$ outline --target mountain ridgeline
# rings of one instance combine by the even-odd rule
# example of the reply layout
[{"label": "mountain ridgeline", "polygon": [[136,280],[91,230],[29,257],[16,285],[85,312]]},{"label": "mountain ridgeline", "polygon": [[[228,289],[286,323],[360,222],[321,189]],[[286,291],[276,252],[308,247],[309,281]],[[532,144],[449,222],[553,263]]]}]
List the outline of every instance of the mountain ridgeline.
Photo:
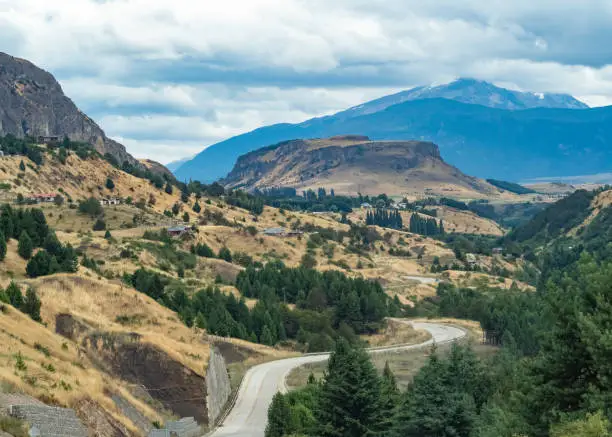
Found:
[{"label": "mountain ridgeline", "polygon": [[197,179],[209,181],[224,177],[229,172],[239,156],[262,147],[297,138],[322,138],[350,134],[366,135],[373,140],[411,140],[430,141],[439,145],[441,154],[447,162],[467,173],[478,177],[517,181],[541,177],[554,177],[592,174],[609,172],[612,158],[612,107],[590,108],[570,96],[522,93],[502,89],[486,83],[472,80],[460,80],[444,87],[413,90],[373,101],[330,116],[311,119],[297,124],[279,124],[263,127],[212,145],[178,168],[175,173],[180,180]]}]

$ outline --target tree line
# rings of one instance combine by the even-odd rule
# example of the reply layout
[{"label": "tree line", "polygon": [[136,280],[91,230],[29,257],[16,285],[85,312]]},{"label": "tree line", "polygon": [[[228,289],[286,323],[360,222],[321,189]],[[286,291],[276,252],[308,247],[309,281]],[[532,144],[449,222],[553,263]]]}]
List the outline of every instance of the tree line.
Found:
[{"label": "tree line", "polygon": [[366,214],[366,225],[377,225],[377,226],[395,229],[403,229],[403,223],[401,215],[398,210],[377,209],[373,211],[368,210]]},{"label": "tree line", "polygon": [[444,225],[442,220],[438,221],[434,218],[426,218],[414,212],[410,217],[409,232],[427,236],[435,236],[444,235],[445,233]]}]

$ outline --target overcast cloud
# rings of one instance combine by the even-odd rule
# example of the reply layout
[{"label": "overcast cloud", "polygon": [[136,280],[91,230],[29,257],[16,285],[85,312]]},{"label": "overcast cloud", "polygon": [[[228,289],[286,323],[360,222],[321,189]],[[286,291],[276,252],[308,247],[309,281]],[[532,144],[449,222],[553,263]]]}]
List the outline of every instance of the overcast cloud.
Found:
[{"label": "overcast cloud", "polygon": [[522,90],[569,93],[594,106],[612,104],[612,4],[611,0],[460,0],[119,0],[0,0],[0,51],[28,59],[53,73],[76,104],[101,124],[109,136],[123,142],[134,155],[167,162],[192,154],[222,139],[266,124],[297,121],[338,111],[373,98],[421,84],[442,83],[458,77],[473,77]]}]

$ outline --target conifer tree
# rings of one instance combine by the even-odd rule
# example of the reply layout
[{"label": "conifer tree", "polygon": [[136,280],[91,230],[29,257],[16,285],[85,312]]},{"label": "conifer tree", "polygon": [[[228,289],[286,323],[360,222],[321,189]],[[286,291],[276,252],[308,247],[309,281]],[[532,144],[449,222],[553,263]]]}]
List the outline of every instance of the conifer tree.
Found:
[{"label": "conifer tree", "polygon": [[316,431],[314,435],[321,437],[362,437],[379,434],[383,428],[379,411],[381,396],[380,380],[365,350],[358,347],[352,348],[347,341],[341,338],[337,342],[328,364],[328,372],[321,386],[319,400],[315,413],[316,423]]},{"label": "conifer tree", "polygon": [[17,309],[21,309],[23,305],[23,295],[18,285],[12,281],[9,285],[6,290],[6,294],[8,298],[10,304]]},{"label": "conifer tree", "polygon": [[42,322],[40,311],[41,309],[41,302],[33,288],[29,287],[26,293],[26,296],[23,305],[22,311],[30,316],[34,321],[38,322]]},{"label": "conifer tree", "polygon": [[291,431],[291,410],[286,398],[282,393],[276,393],[268,410],[268,421],[265,432],[265,437],[281,437],[288,436]]},{"label": "conifer tree", "polygon": [[0,261],[4,260],[6,256],[7,250],[7,246],[5,236],[3,232],[0,227]]},{"label": "conifer tree", "polygon": [[33,243],[28,233],[24,229],[21,233],[18,244],[18,252],[21,257],[26,260],[32,258],[33,248]]}]

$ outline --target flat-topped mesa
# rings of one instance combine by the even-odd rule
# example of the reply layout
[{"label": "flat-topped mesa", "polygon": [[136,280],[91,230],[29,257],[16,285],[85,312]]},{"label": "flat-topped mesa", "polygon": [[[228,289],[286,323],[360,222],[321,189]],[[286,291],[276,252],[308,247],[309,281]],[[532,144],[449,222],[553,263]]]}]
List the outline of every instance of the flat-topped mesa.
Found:
[{"label": "flat-topped mesa", "polygon": [[232,170],[222,182],[229,187],[239,187],[247,190],[270,187],[293,187],[303,189],[323,187],[345,194],[402,194],[410,192],[448,195],[455,191],[470,191],[478,197],[494,194],[498,191],[484,181],[465,175],[455,168],[445,163],[441,157],[438,146],[431,142],[417,141],[372,141],[366,136],[346,135],[323,139],[297,140],[287,141],[251,152],[240,157]]}]

